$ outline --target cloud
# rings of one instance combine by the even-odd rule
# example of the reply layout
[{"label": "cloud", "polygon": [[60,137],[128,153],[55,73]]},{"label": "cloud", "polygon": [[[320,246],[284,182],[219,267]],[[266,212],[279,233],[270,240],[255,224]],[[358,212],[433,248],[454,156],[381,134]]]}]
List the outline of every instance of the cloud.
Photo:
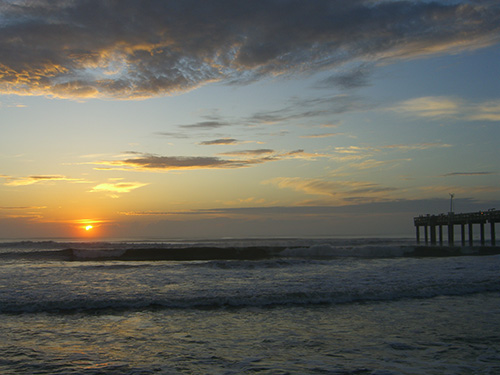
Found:
[{"label": "cloud", "polygon": [[157,132],[153,134],[169,137],[171,138],[186,139],[191,137],[193,135],[189,134],[180,132]]},{"label": "cloud", "polygon": [[239,206],[249,206],[251,207],[257,205],[263,205],[267,203],[269,205],[270,203],[265,201],[267,200],[263,198],[247,197],[249,198],[239,198],[235,200],[228,201],[224,201],[223,204],[226,206],[238,207]]},{"label": "cloud", "polygon": [[130,170],[153,171],[186,170],[211,169],[227,169],[248,167],[269,162],[290,159],[299,159],[310,160],[322,157],[329,157],[331,155],[311,153],[307,153],[302,150],[296,150],[285,152],[280,152],[269,149],[257,149],[255,150],[244,150],[228,152],[219,154],[219,155],[233,157],[231,158],[223,158],[216,156],[163,156],[145,153],[131,152],[126,153],[134,156],[127,159],[106,161],[99,161],[92,163],[99,166],[95,169],[111,169]]},{"label": "cloud", "polygon": [[277,110],[257,112],[242,121],[247,124],[254,124],[258,125],[265,124],[272,124],[282,122],[289,122],[295,120],[301,120],[305,118],[310,118],[329,115],[333,115],[360,110],[365,110],[370,109],[371,105],[362,101],[358,96],[347,94],[341,94],[330,96],[324,96],[313,98],[304,99],[300,98],[292,98],[288,106]]},{"label": "cloud", "polygon": [[479,172],[455,172],[444,174],[443,173],[442,177],[459,176],[479,176],[496,174],[493,172],[487,172],[481,171]]},{"label": "cloud", "polygon": [[[376,147],[368,146],[338,146],[334,148],[332,159],[340,161],[347,161],[360,160],[374,157],[375,155],[392,151],[399,151],[403,152],[408,151],[414,151],[425,150],[433,148],[444,148],[451,147],[451,145],[440,142],[423,142],[425,143],[403,144],[396,144],[384,145]],[[393,161],[409,160],[407,158]],[[371,159],[372,164],[378,161]]]},{"label": "cloud", "polygon": [[457,195],[465,196],[470,195],[484,193],[497,193],[500,191],[500,187],[496,186],[473,186],[469,187],[465,186],[453,186],[435,185],[433,186],[427,186],[419,188],[422,192],[430,193],[434,196],[437,194],[444,196],[448,195],[449,193],[453,193]]},{"label": "cloud", "polygon": [[[287,104],[281,108],[267,111],[259,111],[244,117],[226,119],[223,115],[215,114],[201,116],[207,121],[202,121],[190,124],[177,125],[178,131],[158,132],[154,133],[157,135],[181,139],[207,137],[204,132],[228,126],[237,126],[245,129],[254,131],[255,127],[282,124],[289,127],[292,122],[303,124],[303,120],[355,111],[366,110],[374,106],[357,96],[349,94],[339,94],[337,95],[329,95],[304,99],[295,97],[290,98]],[[241,142],[233,138],[222,138],[209,141],[204,141],[197,144],[203,145],[217,145],[228,144],[251,143],[251,141]],[[305,138],[320,138],[340,135],[345,133],[326,133],[302,136]],[[259,135],[276,136],[282,136],[288,134],[288,131],[282,130],[283,131],[264,134]],[[338,127],[340,124],[331,124],[328,123],[319,125],[319,127],[326,128]]]},{"label": "cloud", "polygon": [[373,149],[368,147],[352,146],[337,146],[339,147],[335,147],[335,152],[341,154],[357,154],[366,152],[367,150],[371,150]]},{"label": "cloud", "polygon": [[369,77],[372,72],[373,68],[367,64],[361,64],[361,65],[335,74],[320,82],[316,86],[317,88],[321,88],[340,87],[344,89],[352,89],[370,85]]},{"label": "cloud", "polygon": [[115,168],[129,170],[187,170],[202,169],[235,168],[248,166],[249,164],[242,161],[227,160],[216,157],[194,156],[162,156],[147,154],[143,154],[142,156],[138,157],[115,161],[107,161],[97,162],[98,165],[105,165]]},{"label": "cloud", "polygon": [[[315,215],[321,216],[326,215],[340,215],[339,218],[344,219],[346,214],[357,214],[368,215],[376,213],[378,215],[392,213],[403,213],[411,218],[412,214],[416,216],[422,213],[440,212],[435,209],[441,207],[445,210],[449,205],[449,199],[437,198],[431,198],[429,199],[396,199],[378,202],[372,202],[356,203],[345,205],[325,205],[317,206],[311,205],[305,206],[301,205],[293,206],[263,206],[241,207],[222,207],[184,211],[128,211],[120,212],[120,214],[130,216],[163,216],[186,215],[200,215],[200,216],[217,214],[222,215],[257,215],[265,217],[276,215],[282,215],[293,217],[296,215],[308,217]],[[460,207],[462,207],[464,212],[476,212],[498,203],[497,201],[490,201],[484,202],[475,200],[471,198],[459,198],[455,200]]]},{"label": "cloud", "polygon": [[246,156],[253,156],[267,154],[274,154],[275,152],[274,150],[270,149],[256,149],[254,150],[246,150],[227,152],[222,153],[219,155],[234,156],[239,156],[237,157]]},{"label": "cloud", "polygon": [[45,206],[0,206],[0,210],[28,210],[39,209],[43,209],[47,207]]},{"label": "cloud", "polygon": [[361,170],[384,167],[385,166],[389,166],[393,167],[396,165],[400,164],[402,162],[407,162],[413,160],[411,159],[402,159],[386,160],[382,160],[368,159],[358,163],[351,163],[349,164],[349,168],[355,168]]},{"label": "cloud", "polygon": [[358,146],[336,146],[333,151],[332,160],[343,162],[357,160],[361,160],[370,157],[374,157],[372,156],[376,153],[380,151],[372,147]]},{"label": "cloud", "polygon": [[209,130],[218,128],[231,125],[228,123],[217,121],[203,121],[193,124],[181,125],[178,127],[182,128],[189,129],[201,129],[205,130],[207,129]]},{"label": "cloud", "polygon": [[492,101],[480,104],[474,109],[474,113],[469,114],[469,120],[488,121],[500,121],[500,100]]},{"label": "cloud", "polygon": [[345,133],[323,133],[321,134],[315,134],[300,136],[300,138],[325,138],[332,137],[340,135],[342,135]]},{"label": "cloud", "polygon": [[397,158],[380,160],[376,158],[385,155],[390,155],[396,152],[403,153],[425,150],[433,148],[446,148],[452,146],[448,144],[439,142],[424,142],[422,143],[394,144],[376,146],[378,147],[368,146],[338,146],[333,149],[333,153],[330,158],[338,162],[347,163],[337,169],[337,172],[357,169],[358,170],[367,170],[377,168],[391,168],[396,167],[403,163],[414,160],[411,158]]},{"label": "cloud", "polygon": [[389,109],[394,111],[420,117],[429,118],[445,118],[460,119],[474,121],[500,121],[500,100],[492,101],[481,103],[468,102],[460,98],[444,97],[438,97],[430,96],[406,100]]},{"label": "cloud", "polygon": [[399,144],[387,145],[381,146],[382,149],[386,149],[403,150],[403,151],[408,150],[408,151],[413,150],[425,150],[433,148],[442,148],[453,147],[449,144],[438,142],[425,142],[427,143],[405,144]]},{"label": "cloud", "polygon": [[359,202],[378,201],[387,198],[387,194],[391,192],[391,199],[394,192],[399,189],[381,186],[375,183],[363,181],[334,181],[321,179],[292,177],[292,178],[280,177],[264,181],[264,184],[271,184],[283,189],[285,188],[312,195],[322,195],[333,199],[334,204],[346,204],[354,202]]},{"label": "cloud", "polygon": [[64,181],[76,183],[85,183],[89,182],[83,179],[72,178],[61,175],[31,175],[33,176],[22,177],[4,176],[0,176],[8,180],[3,185],[10,186],[22,186],[48,182],[59,181]]},{"label": "cloud", "polygon": [[95,163],[97,164],[126,169],[158,171],[179,170],[208,169],[216,169],[241,168],[270,161],[279,160],[270,156],[263,158],[252,158],[245,160],[231,160],[210,156],[163,156],[144,154],[140,157],[132,158],[115,161],[106,161]]},{"label": "cloud", "polygon": [[[227,126],[234,125],[234,123],[230,123],[222,120],[221,116],[209,115],[203,116],[207,121],[202,121],[190,124],[185,124],[177,125],[178,131],[176,132],[156,132],[157,135],[181,139],[194,138],[205,136],[202,132],[208,131]],[[198,130],[200,131],[199,135],[192,132]],[[206,145],[210,144],[203,142],[199,144]]]},{"label": "cloud", "polygon": [[423,97],[419,98],[411,99],[400,103],[392,109],[399,112],[409,113],[417,116],[430,118],[435,117],[452,117],[458,115],[460,108],[460,104],[458,100],[445,97]]},{"label": "cloud", "polygon": [[0,219],[7,218],[24,218],[32,220],[43,218],[40,211],[47,208],[47,206],[0,206]]},{"label": "cloud", "polygon": [[[330,79],[331,83],[343,87],[353,87],[367,84],[366,65],[483,47],[496,42],[500,28],[500,7],[496,2],[488,1],[471,2],[467,0],[426,2],[353,0],[346,2],[332,0],[318,1],[275,0],[255,2],[225,0],[213,2],[203,0],[163,1],[158,0],[134,1],[73,0],[56,2],[44,1],[3,2],[0,14],[0,94],[43,95],[68,98],[108,97],[113,98],[142,98],[179,93],[212,82],[244,84],[267,76],[292,75],[336,68],[344,68]],[[346,73],[344,66],[353,63],[361,68]]]},{"label": "cloud", "polygon": [[117,193],[118,194],[128,193],[138,188],[148,185],[147,183],[133,182],[121,182],[117,183],[103,183],[95,186],[88,192],[103,192],[112,193],[111,197],[118,197]]},{"label": "cloud", "polygon": [[198,143],[201,145],[235,145],[239,143],[240,142],[236,139],[232,138],[221,138],[223,139],[218,139],[209,141],[205,141]]}]

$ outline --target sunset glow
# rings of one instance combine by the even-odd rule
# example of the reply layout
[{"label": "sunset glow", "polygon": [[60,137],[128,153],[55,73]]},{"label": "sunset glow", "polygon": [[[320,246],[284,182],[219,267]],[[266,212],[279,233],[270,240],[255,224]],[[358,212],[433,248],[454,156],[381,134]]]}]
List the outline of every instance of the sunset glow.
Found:
[{"label": "sunset glow", "polygon": [[[500,75],[500,6],[494,2],[446,1],[306,1],[258,2],[250,7],[244,2],[219,3],[194,0],[184,7],[173,6],[171,1],[145,2],[110,2],[99,8],[99,23],[87,2],[78,0],[59,3],[8,1],[0,8],[0,197],[0,237],[78,236],[152,237],[156,238],[367,235],[413,235],[412,217],[421,213],[447,212],[449,192],[455,193],[456,211],[469,212],[500,206],[500,181],[498,143],[500,136],[500,92],[497,79]],[[54,25],[60,30],[54,43]],[[203,9],[207,17],[200,17],[197,9]],[[134,14],[133,21],[123,16]]]}]

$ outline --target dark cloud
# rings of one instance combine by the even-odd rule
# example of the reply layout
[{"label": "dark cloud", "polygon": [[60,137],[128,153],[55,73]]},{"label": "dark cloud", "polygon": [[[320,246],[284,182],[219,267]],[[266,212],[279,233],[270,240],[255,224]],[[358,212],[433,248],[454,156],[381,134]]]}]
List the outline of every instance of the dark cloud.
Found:
[{"label": "dark cloud", "polygon": [[292,98],[288,106],[276,110],[256,112],[248,118],[240,120],[242,123],[255,125],[270,124],[300,120],[329,115],[336,115],[357,110],[366,110],[374,106],[355,95],[341,94],[343,95],[325,96],[305,99],[299,98]]},{"label": "dark cloud", "polygon": [[303,150],[298,150],[287,152],[277,152],[273,150],[263,149],[257,150],[247,150],[224,153],[219,155],[229,156],[233,158],[225,158],[210,156],[162,156],[144,153],[129,153],[135,156],[121,160],[95,162],[94,164],[102,166],[97,169],[115,169],[153,171],[208,169],[219,169],[242,168],[269,162],[293,158],[298,158],[309,159],[323,156],[314,154],[311,155],[303,152]]},{"label": "dark cloud", "polygon": [[185,139],[190,138],[191,134],[178,132],[157,132],[153,134],[172,138]]},{"label": "dark cloud", "polygon": [[218,139],[209,141],[205,141],[198,143],[201,145],[234,145],[239,143],[239,141],[233,138],[221,138],[223,139]]},{"label": "dark cloud", "polygon": [[231,168],[235,168],[247,166],[249,164],[242,161],[227,160],[216,157],[204,157],[200,156],[192,157],[173,156],[171,157],[145,154],[141,157],[125,159],[120,161],[102,162],[99,164],[143,170],[175,170],[198,169]]},{"label": "dark cloud", "polygon": [[64,179],[64,176],[56,175],[33,175],[28,177],[30,178],[28,179],[37,180],[59,180]]},{"label": "dark cloud", "polygon": [[134,156],[120,160],[102,161],[92,163],[100,166],[98,169],[117,169],[132,170],[155,171],[206,169],[217,169],[240,168],[247,167],[264,163],[289,159],[301,159],[310,160],[326,156],[319,154],[309,154],[304,152],[304,150],[296,150],[284,152],[279,152],[269,149],[258,149],[256,150],[246,150],[230,152],[219,154],[230,158],[223,158],[215,156],[163,156],[146,153],[132,152],[126,153]]},{"label": "dark cloud", "polygon": [[257,149],[253,150],[248,150],[234,151],[221,153],[220,155],[233,156],[251,156],[267,154],[271,154],[275,153],[275,151],[271,149]]},{"label": "dark cloud", "polygon": [[[222,127],[229,126],[230,123],[223,121],[218,117],[209,117],[209,120],[197,122],[192,124],[188,124],[178,125],[179,131],[175,132],[160,132],[154,133],[161,136],[166,136],[172,138],[184,139],[188,138],[199,137],[204,136],[203,133],[196,134],[192,132],[198,130],[202,132],[208,131]],[[206,118],[209,116],[205,116]]]},{"label": "dark cloud", "polygon": [[369,79],[372,72],[373,68],[364,64],[362,65],[347,71],[338,73],[329,77],[316,85],[320,88],[340,87],[346,89],[352,89],[370,85],[370,81]]},{"label": "dark cloud", "polygon": [[[3,1],[0,10],[0,92],[5,94],[42,95],[83,98],[88,97],[141,98],[178,93],[214,81],[245,83],[267,75],[294,74],[342,67],[350,63],[370,63],[446,52],[462,48],[477,48],[491,44],[498,38],[500,27],[500,4],[492,1],[384,1],[360,0],[342,1],[334,0],[312,1],[290,0],[249,1],[227,0],[212,1],[200,0],[166,1],[154,0],[78,0],[40,1]],[[367,72],[354,72],[332,76],[331,84],[353,87],[366,84]]]},{"label": "dark cloud", "polygon": [[[202,133],[204,132],[228,126],[238,126],[244,129],[249,129],[254,130],[255,126],[263,126],[281,123],[287,123],[324,116],[333,115],[359,110],[366,110],[373,107],[373,104],[366,101],[355,95],[349,94],[341,94],[339,95],[330,95],[305,99],[293,97],[281,108],[275,110],[265,111],[258,111],[246,117],[236,118],[226,118],[222,115],[203,116],[204,121],[188,124],[177,125],[179,131],[175,132],[157,132],[156,135],[182,139],[203,137],[207,135]],[[230,144],[234,144],[239,143],[236,139],[230,138],[222,138],[211,141],[200,142],[199,145]],[[313,136],[310,137],[323,137],[336,135],[332,133]],[[215,135],[211,135],[222,137],[222,134]],[[287,135],[283,131],[280,135]],[[193,131],[200,131],[194,134]]]},{"label": "dark cloud", "polygon": [[214,129],[230,125],[229,123],[218,121],[204,121],[193,124],[182,125],[178,126],[181,128],[190,129],[206,129],[211,130],[209,129]]}]

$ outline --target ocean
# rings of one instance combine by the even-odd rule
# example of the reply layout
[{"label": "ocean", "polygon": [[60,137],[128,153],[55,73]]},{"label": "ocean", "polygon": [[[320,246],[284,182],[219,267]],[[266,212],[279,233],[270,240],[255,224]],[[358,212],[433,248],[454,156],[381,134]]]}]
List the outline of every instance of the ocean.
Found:
[{"label": "ocean", "polygon": [[369,238],[337,238],[333,239],[260,239],[204,241],[114,241],[107,242],[49,241],[13,241],[0,243],[0,374],[363,374],[381,375],[404,374],[500,374],[500,255],[415,256],[413,239]]}]

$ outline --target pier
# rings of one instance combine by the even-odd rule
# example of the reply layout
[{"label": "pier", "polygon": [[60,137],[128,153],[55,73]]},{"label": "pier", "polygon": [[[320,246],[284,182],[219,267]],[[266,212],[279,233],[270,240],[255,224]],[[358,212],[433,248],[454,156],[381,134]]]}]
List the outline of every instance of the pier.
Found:
[{"label": "pier", "polygon": [[495,223],[500,222],[500,210],[490,209],[491,210],[468,213],[456,213],[450,212],[446,214],[432,215],[428,214],[419,216],[414,218],[414,223],[416,230],[416,238],[417,244],[420,244],[420,233],[423,228],[425,244],[436,245],[439,240],[439,245],[443,246],[443,227],[447,227],[448,246],[454,246],[455,236],[455,226],[460,226],[461,238],[461,245],[466,247],[466,225],[468,236],[468,245],[473,247],[473,230],[474,224],[479,225],[480,233],[480,243],[482,247],[486,244],[485,233],[485,225],[490,225],[490,242],[492,247],[496,245]]}]

